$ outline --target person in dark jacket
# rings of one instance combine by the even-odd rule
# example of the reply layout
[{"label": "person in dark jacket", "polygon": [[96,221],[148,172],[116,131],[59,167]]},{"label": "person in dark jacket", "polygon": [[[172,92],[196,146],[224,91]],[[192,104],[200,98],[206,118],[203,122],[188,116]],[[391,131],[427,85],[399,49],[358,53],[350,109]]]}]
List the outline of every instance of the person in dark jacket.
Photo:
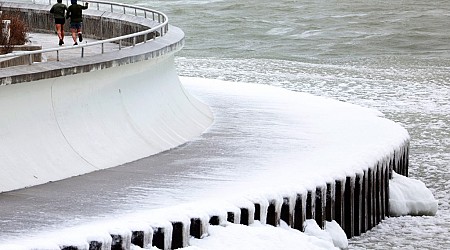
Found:
[{"label": "person in dark jacket", "polygon": [[65,23],[65,14],[67,10],[67,6],[64,4],[62,4],[62,0],[57,0],[57,3],[52,6],[50,10],[50,11],[54,16],[55,26],[56,30],[59,40],[59,44],[60,46],[64,44],[64,29],[63,27]]},{"label": "person in dark jacket", "polygon": [[87,4],[86,2],[84,6],[77,4],[77,0],[71,0],[71,5],[68,7],[66,17],[67,19],[70,18],[70,28],[72,36],[74,43],[74,45],[78,45],[77,40],[77,35],[78,37],[79,42],[83,42],[82,31],[82,10],[83,10],[88,8],[88,2]]}]

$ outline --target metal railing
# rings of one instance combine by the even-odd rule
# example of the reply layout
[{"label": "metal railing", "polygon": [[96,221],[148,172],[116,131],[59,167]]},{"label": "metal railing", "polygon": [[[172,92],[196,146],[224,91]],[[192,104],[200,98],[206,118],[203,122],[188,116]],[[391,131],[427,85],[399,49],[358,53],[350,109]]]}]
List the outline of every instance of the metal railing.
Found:
[{"label": "metal railing", "polygon": [[[32,55],[52,52],[56,52],[56,60],[59,61],[59,57],[60,51],[80,49],[81,51],[81,57],[84,57],[85,48],[93,46],[101,46],[101,54],[105,53],[104,47],[106,43],[119,43],[118,49],[121,50],[123,46],[123,41],[126,39],[132,39],[131,47],[136,46],[138,37],[143,36],[143,41],[139,43],[145,43],[150,40],[153,40],[160,36],[164,36],[168,31],[168,18],[164,13],[154,10],[148,8],[113,2],[94,0],[87,1],[83,1],[84,3],[88,2],[91,9],[93,4],[95,5],[97,10],[109,11],[113,13],[117,13],[138,16],[155,21],[160,24],[156,26],[143,31],[121,36],[78,45],[69,47],[59,47],[29,51],[19,51],[6,54],[0,55],[0,59],[21,56],[29,56],[29,64],[33,64]],[[51,5],[51,0],[49,0],[49,5]],[[34,4],[37,0],[33,0]],[[158,33],[159,31],[159,35],[155,35]]]}]

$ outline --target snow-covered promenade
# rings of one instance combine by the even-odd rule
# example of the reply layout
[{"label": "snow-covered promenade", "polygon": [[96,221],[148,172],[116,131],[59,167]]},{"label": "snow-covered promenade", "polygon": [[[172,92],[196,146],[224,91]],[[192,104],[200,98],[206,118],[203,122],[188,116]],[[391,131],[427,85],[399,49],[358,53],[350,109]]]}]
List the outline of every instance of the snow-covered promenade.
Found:
[{"label": "snow-covered promenade", "polygon": [[[199,238],[208,235],[208,225],[224,224],[228,221],[248,225],[255,221],[276,226],[283,221],[293,228],[301,230],[306,219],[314,219],[322,227],[326,221],[337,221],[349,237],[365,232],[389,215],[389,181],[394,171],[407,176],[409,135],[400,125],[386,119],[377,111],[337,101],[271,87],[241,83],[230,83],[194,78],[178,78],[173,61],[174,53],[182,47],[184,37],[182,31],[171,25],[166,36],[122,50],[96,55],[19,67],[11,70],[26,75],[28,68],[42,79],[0,86],[0,106],[9,108],[1,110],[0,168],[2,172],[0,202],[2,209],[0,216],[1,243],[19,243],[17,249],[32,245],[40,249],[107,249],[120,246],[127,250],[131,243],[143,247],[149,244],[164,249],[187,247],[190,235]],[[42,78],[37,70],[53,70],[63,64],[67,73]],[[93,67],[73,64],[97,64]],[[5,79],[3,68],[0,79]],[[33,186],[62,179],[57,182]]]}]

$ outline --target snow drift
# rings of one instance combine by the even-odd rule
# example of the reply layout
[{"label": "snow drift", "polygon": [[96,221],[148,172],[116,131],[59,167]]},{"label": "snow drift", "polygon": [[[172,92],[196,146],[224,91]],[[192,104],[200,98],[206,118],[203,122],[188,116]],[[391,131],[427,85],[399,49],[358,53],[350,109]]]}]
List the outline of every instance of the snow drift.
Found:
[{"label": "snow drift", "polygon": [[390,216],[415,215],[430,215],[434,216],[436,214],[438,207],[438,201],[434,197],[431,191],[427,188],[423,182],[403,176],[393,172],[393,177],[390,181],[389,198]]}]

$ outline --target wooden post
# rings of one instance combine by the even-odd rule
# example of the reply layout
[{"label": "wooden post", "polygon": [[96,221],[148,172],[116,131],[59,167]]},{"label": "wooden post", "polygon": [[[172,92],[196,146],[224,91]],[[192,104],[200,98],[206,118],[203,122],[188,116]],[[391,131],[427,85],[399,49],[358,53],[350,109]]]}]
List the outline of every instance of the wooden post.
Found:
[{"label": "wooden post", "polygon": [[409,142],[408,140],[406,147],[405,157],[406,159],[404,165],[404,174],[407,178],[409,174],[408,175],[409,169]]},{"label": "wooden post", "polygon": [[308,190],[306,202],[306,219],[315,219],[315,202],[316,204],[315,198],[316,192],[314,191]]},{"label": "wooden post", "polygon": [[391,166],[387,166],[385,170],[385,178],[384,176],[385,184],[384,182],[385,188],[385,211],[384,209],[386,217],[390,215],[389,206],[389,185],[390,173]]},{"label": "wooden post", "polygon": [[362,226],[361,228],[363,212],[362,209],[362,203],[363,185],[363,181],[364,177],[363,174],[356,174],[355,178],[354,195],[354,205],[353,228],[354,236],[360,236],[362,231]]},{"label": "wooden post", "polygon": [[374,172],[373,168],[369,168],[368,171],[368,191],[367,202],[368,222],[368,226],[367,230],[369,230],[374,227],[374,202],[374,190],[373,192],[374,186]]},{"label": "wooden post", "polygon": [[315,210],[314,217],[319,227],[324,228],[325,214],[326,194],[326,187],[324,187],[318,186],[317,188],[316,186],[315,199]]},{"label": "wooden post", "polygon": [[89,250],[98,250],[109,249],[112,247],[108,246],[104,246],[104,243],[99,241],[97,241],[93,240],[95,241],[90,241],[89,244]]},{"label": "wooden post", "polygon": [[211,215],[209,222],[210,225],[220,225],[220,217],[216,215],[212,216]]},{"label": "wooden post", "polygon": [[344,212],[344,196],[345,180],[336,180],[335,183],[335,221],[343,228],[345,227]]},{"label": "wooden post", "polygon": [[294,210],[294,229],[296,229],[300,231],[303,231],[303,225],[305,221],[306,217],[306,213],[305,204],[304,206],[305,199],[302,194],[297,194]]},{"label": "wooden post", "polygon": [[394,151],[394,164],[389,164],[389,167],[392,167],[393,169],[394,170],[400,167],[401,165],[402,167],[402,163],[403,149],[401,148],[399,148],[399,150]]},{"label": "wooden post", "polygon": [[234,212],[228,211],[227,214],[227,221],[232,223],[236,223],[235,220],[236,220],[236,216]]},{"label": "wooden post", "polygon": [[112,241],[111,245],[111,249],[130,249],[131,245],[131,237],[130,235],[112,234],[111,235]]},{"label": "wooden post", "polygon": [[203,227],[202,222],[200,218],[191,218],[190,229],[190,235],[194,237],[195,238],[200,239],[202,235],[203,229]]},{"label": "wooden post", "polygon": [[368,230],[368,222],[369,218],[368,209],[368,202],[369,198],[368,196],[369,192],[368,191],[369,175],[368,170],[364,170],[364,172],[362,182],[362,191],[361,210],[361,233],[367,232]]},{"label": "wooden post", "polygon": [[350,238],[354,236],[354,193],[355,181],[355,177],[353,177],[347,176],[346,179],[344,195],[344,230],[347,236],[347,238]]},{"label": "wooden post", "polygon": [[277,217],[278,219],[276,208],[276,201],[271,201],[269,204],[267,211],[266,221],[266,225],[267,224],[274,226],[278,226],[279,223],[278,222]]},{"label": "wooden post", "polygon": [[241,208],[241,215],[240,224],[247,225],[249,225],[249,212],[248,208]]},{"label": "wooden post", "polygon": [[256,203],[254,204],[255,208],[254,220],[261,220],[261,205],[258,203]]},{"label": "wooden post", "polygon": [[382,205],[381,196],[381,173],[382,163],[380,163],[376,166],[375,171],[375,187],[376,191],[375,196],[375,206],[376,204],[375,213],[375,225],[379,224],[381,221],[381,203]]},{"label": "wooden post", "polygon": [[131,239],[131,243],[142,248],[144,248],[145,247],[144,242],[145,235],[144,231],[132,231]]},{"label": "wooden post", "polygon": [[154,246],[158,248],[159,249],[166,249],[165,242],[165,229],[161,227],[159,227],[154,229],[153,234],[152,246]]},{"label": "wooden post", "polygon": [[394,159],[386,163],[384,163],[381,167],[379,171],[380,171],[380,191],[381,189],[380,197],[381,201],[380,208],[380,221],[384,220],[386,215],[385,208],[386,201],[385,182],[385,169],[387,169],[389,165],[393,165],[395,161]]},{"label": "wooden post", "polygon": [[290,206],[290,201],[288,197],[284,197],[283,200],[283,202],[281,210],[280,218],[290,226],[293,227],[293,211],[291,211]]},{"label": "wooden post", "polygon": [[335,183],[327,183],[326,194],[326,214],[325,218],[327,221],[331,221],[335,219]]},{"label": "wooden post", "polygon": [[171,249],[185,248],[184,241],[184,226],[182,222],[172,222],[172,228],[173,226],[172,234],[172,238]]}]

